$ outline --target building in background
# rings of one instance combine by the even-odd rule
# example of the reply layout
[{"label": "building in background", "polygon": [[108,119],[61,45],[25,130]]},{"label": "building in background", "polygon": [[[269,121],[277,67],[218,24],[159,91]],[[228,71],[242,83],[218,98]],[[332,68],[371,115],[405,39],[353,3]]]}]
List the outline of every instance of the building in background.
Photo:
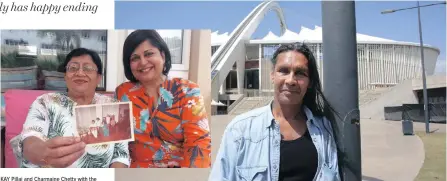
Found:
[{"label": "building in background", "polygon": [[[420,77],[421,75],[420,52],[418,43],[403,42],[380,38],[357,33],[357,47],[359,86],[360,91],[393,86],[404,80]],[[246,42],[245,74],[244,79],[238,79],[244,84],[244,94],[251,95],[255,93],[258,95],[264,95],[269,93],[274,89],[270,83],[270,78],[269,74],[272,68],[271,61],[274,51],[283,43],[292,43],[297,42],[307,44],[312,51],[317,62],[318,68],[321,78],[323,78],[323,66],[324,60],[323,56],[322,35],[322,28],[315,25],[314,29],[302,27],[299,33],[288,30],[280,37],[270,32],[262,39],[254,39]],[[426,45],[425,50],[427,75],[431,75],[434,73],[436,62],[440,52],[438,48]],[[235,93],[237,89],[236,63],[234,64],[223,86],[224,93]],[[212,32],[212,53],[214,53],[223,42],[228,40],[229,36],[228,33],[219,34],[218,32]]]},{"label": "building in background", "polygon": [[[304,43],[309,46],[316,60],[322,83],[324,82],[324,64],[322,34],[322,27],[316,26],[312,28],[301,27],[300,32],[294,32],[288,29],[282,11],[278,3],[270,1],[263,1],[231,32],[220,33],[216,31],[212,33],[211,43],[212,59],[212,96],[217,105],[224,104],[219,106],[214,106],[213,114],[232,114],[236,115],[266,104],[272,100],[273,88],[270,77],[272,67],[271,60],[274,52],[281,44],[290,43]],[[358,74],[352,76],[358,76],[358,83],[360,102],[370,102],[373,98],[372,94],[379,95],[404,82],[420,78],[422,73],[421,66],[420,47],[419,43],[398,41],[357,33],[357,44]],[[281,35],[276,35],[271,32],[261,39],[252,39],[251,36],[267,12],[276,13],[280,23]],[[424,45],[424,50],[426,74],[430,76],[434,74],[436,64],[440,51],[436,46]],[[436,97],[429,97],[431,103],[445,102],[445,96],[438,96],[431,94]],[[445,92],[445,85],[436,92]],[[418,96],[413,95],[414,99],[418,100]]]}]

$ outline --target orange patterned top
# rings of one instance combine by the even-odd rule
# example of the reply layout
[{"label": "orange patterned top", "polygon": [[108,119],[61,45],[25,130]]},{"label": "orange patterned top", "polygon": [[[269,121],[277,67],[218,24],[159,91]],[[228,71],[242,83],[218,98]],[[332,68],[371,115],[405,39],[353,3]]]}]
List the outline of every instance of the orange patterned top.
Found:
[{"label": "orange patterned top", "polygon": [[190,81],[178,78],[168,78],[162,84],[159,90],[159,97],[155,106],[154,103],[154,98],[147,95],[144,88],[138,83],[125,82],[117,87],[115,94],[116,98],[123,102],[130,101],[133,103],[133,109],[135,141],[129,144],[131,159],[131,168],[136,168],[140,167],[145,168],[149,167],[164,168],[174,167],[209,168],[211,164],[211,140],[208,120],[202,97],[198,85]]}]

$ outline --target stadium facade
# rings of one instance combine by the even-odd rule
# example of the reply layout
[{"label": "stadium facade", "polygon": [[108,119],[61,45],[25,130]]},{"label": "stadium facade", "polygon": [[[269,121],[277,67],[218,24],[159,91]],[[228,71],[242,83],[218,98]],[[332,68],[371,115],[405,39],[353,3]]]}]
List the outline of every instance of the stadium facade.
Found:
[{"label": "stadium facade", "polygon": [[[323,83],[324,69],[323,71],[324,64],[322,34],[322,27],[316,26],[312,28],[301,27],[300,32],[294,32],[288,29],[283,21],[283,16],[278,4],[274,2],[264,2],[249,14],[252,18],[246,17],[235,30],[245,34],[240,29],[245,23],[248,32],[243,36],[239,42],[241,45],[233,50],[236,55],[238,50],[243,51],[238,57],[232,57],[227,55],[228,58],[234,58],[237,60],[223,60],[231,63],[227,66],[229,70],[225,71],[221,68],[211,69],[217,73],[222,72],[226,73],[219,75],[220,79],[224,78],[224,80],[216,81],[219,87],[218,94],[214,87],[213,90],[217,94],[214,98],[229,107],[235,101],[239,99],[237,95],[242,95],[245,97],[255,97],[268,96],[272,95],[273,89],[270,79],[270,72],[272,68],[271,59],[276,48],[285,43],[290,43],[299,42],[307,44],[311,49],[316,59],[321,78]],[[394,86],[405,80],[421,77],[421,65],[420,48],[419,43],[397,41],[363,34],[357,33],[357,49],[359,86],[359,90],[370,90]],[[263,15],[268,11],[273,9],[277,13],[281,23],[281,35],[276,35],[270,31],[264,38],[256,39],[252,39],[251,35],[263,17],[256,19],[256,15]],[[227,33],[220,33],[216,31],[211,34],[213,61],[219,62],[217,53],[221,53],[228,44],[236,41],[231,39],[237,38],[237,32]],[[428,45],[424,45],[424,52],[426,68],[426,74],[430,75],[434,74],[437,59],[440,53],[438,48]]]}]

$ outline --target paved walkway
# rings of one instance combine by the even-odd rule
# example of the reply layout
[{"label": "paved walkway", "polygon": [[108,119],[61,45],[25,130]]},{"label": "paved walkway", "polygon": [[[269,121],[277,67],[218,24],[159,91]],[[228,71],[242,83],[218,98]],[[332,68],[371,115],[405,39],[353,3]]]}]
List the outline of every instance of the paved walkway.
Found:
[{"label": "paved walkway", "polygon": [[364,176],[364,180],[371,181],[381,180],[400,181],[411,181],[416,177],[424,161],[425,154],[423,144],[418,136],[403,136],[402,130],[402,126],[400,122],[395,122],[379,120],[370,120],[366,119],[361,121],[362,153],[362,172]]}]

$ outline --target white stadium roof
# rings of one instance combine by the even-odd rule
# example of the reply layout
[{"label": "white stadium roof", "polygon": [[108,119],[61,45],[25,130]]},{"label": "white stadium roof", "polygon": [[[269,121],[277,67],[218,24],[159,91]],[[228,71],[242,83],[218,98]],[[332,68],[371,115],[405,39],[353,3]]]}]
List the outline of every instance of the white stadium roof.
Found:
[{"label": "white stadium roof", "polygon": [[[316,26],[312,29],[302,26],[301,27],[300,33],[296,33],[292,31],[287,29],[282,36],[276,36],[273,32],[269,31],[263,38],[259,39],[250,40],[250,43],[258,44],[259,43],[270,43],[303,42],[322,42],[322,27]],[[368,35],[357,33],[357,42],[362,43],[369,43],[392,44],[403,44],[410,45],[419,46],[419,43],[415,43],[399,41],[376,37]],[[227,32],[221,34],[217,31],[211,33],[211,45],[213,46],[217,45],[221,45],[229,39],[229,33]],[[428,47],[438,49],[429,45],[423,45]]]}]

